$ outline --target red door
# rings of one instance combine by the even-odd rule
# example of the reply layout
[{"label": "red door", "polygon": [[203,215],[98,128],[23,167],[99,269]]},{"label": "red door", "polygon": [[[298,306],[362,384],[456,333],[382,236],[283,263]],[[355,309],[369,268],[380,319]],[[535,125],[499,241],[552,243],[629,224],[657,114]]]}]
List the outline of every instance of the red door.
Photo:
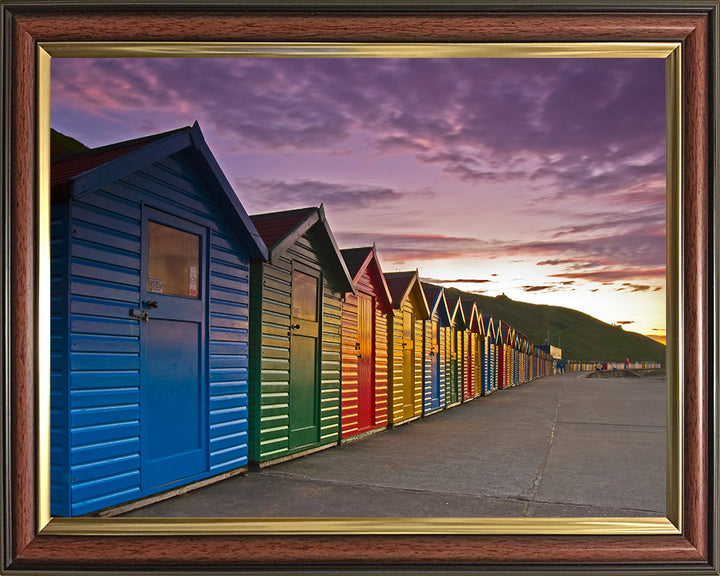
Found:
[{"label": "red door", "polygon": [[466,332],[466,343],[465,354],[466,360],[465,383],[465,393],[464,400],[472,400],[475,396],[475,364],[474,360],[475,352],[475,336],[469,332]]},{"label": "red door", "polygon": [[359,432],[365,431],[373,427],[375,423],[375,387],[374,328],[374,299],[366,294],[358,293],[358,380]]},{"label": "red door", "polygon": [[506,388],[505,375],[505,367],[506,361],[505,350],[503,345],[499,345],[496,347],[497,355],[497,388]]}]

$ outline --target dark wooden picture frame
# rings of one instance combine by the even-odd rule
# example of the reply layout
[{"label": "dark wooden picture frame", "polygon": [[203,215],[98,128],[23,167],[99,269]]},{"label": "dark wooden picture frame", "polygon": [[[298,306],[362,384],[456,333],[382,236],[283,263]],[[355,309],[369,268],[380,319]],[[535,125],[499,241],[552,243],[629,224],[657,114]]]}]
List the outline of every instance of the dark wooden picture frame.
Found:
[{"label": "dark wooden picture frame", "polygon": [[[717,242],[718,0],[498,2],[354,2],[126,1],[5,0],[0,3],[2,26],[2,266],[3,468],[2,569],[10,573],[65,571],[144,571],[149,570],[205,572],[383,572],[624,573],[718,574],[717,439]],[[370,534],[230,535],[224,534],[126,535],[59,535],[38,529],[37,456],[38,292],[37,257],[38,118],[36,112],[39,45],[50,42],[134,41],[191,42],[471,42],[677,42],[681,44],[682,92],[682,191],[679,211],[683,250],[680,276],[683,342],[680,378],[682,382],[682,530],[679,534],[556,535]]]}]

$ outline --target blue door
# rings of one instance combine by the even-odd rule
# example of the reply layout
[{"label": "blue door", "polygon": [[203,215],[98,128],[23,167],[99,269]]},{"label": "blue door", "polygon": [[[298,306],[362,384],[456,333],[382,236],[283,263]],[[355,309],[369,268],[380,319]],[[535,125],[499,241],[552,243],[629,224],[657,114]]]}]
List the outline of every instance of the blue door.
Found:
[{"label": "blue door", "polygon": [[207,416],[206,338],[205,334],[206,314],[206,231],[203,227],[146,207],[143,219],[143,237],[140,316],[141,330],[141,468],[143,491],[165,486],[207,470]]}]

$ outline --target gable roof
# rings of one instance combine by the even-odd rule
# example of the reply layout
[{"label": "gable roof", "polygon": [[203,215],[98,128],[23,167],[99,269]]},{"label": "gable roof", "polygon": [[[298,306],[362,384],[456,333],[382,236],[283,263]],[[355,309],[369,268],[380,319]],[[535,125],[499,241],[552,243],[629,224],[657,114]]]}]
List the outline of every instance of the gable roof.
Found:
[{"label": "gable roof", "polygon": [[326,218],[322,204],[318,207],[310,207],[298,209],[253,215],[249,217],[268,248],[268,259],[271,263],[284,253],[310,229],[316,228],[322,236],[322,247],[329,258],[328,262],[337,274],[339,291],[356,293],[353,281],[349,273]]},{"label": "gable roof", "polygon": [[51,180],[51,186],[57,186],[68,182],[76,177],[124,156],[149,144],[170,136],[187,130],[187,128],[181,128],[170,131],[120,142],[79,152],[52,157]]},{"label": "gable roof", "polygon": [[443,323],[449,326],[451,321],[447,301],[445,295],[445,291],[443,287],[421,282],[421,285],[425,294],[429,307],[431,318],[436,312]]},{"label": "gable roof", "polygon": [[466,321],[462,305],[462,301],[459,296],[453,301],[448,302],[448,307],[450,311],[451,319],[453,326],[461,330],[466,329]]},{"label": "gable roof", "polygon": [[418,272],[418,270],[406,271],[385,273],[386,281],[391,295],[393,306],[395,310],[400,310],[402,303],[414,293],[417,301],[420,306],[421,318],[425,320],[430,318],[430,312],[424,292],[421,287]]},{"label": "gable roof", "polygon": [[482,325],[482,333],[487,337],[491,337],[494,341],[495,335],[495,330],[494,321],[492,315],[488,314],[484,314],[480,311],[478,311],[480,320]]},{"label": "gable roof", "polygon": [[354,284],[356,285],[366,270],[373,280],[377,288],[376,293],[381,303],[383,310],[388,314],[392,309],[392,298],[376,252],[375,243],[371,247],[366,247],[343,249],[340,251]]},{"label": "gable roof", "polygon": [[507,344],[512,345],[514,336],[514,329],[509,325],[501,320],[498,326],[499,328],[500,338],[503,344]]},{"label": "gable roof", "polygon": [[462,300],[462,306],[467,328],[472,331],[480,333],[481,332],[481,328],[477,306],[475,300]]},{"label": "gable roof", "polygon": [[[298,209],[251,215],[251,220],[270,250],[277,245],[303,222],[307,220],[317,211],[317,207],[310,207]],[[303,231],[309,229],[317,220],[313,220]]]},{"label": "gable roof", "polygon": [[52,158],[51,167],[51,191],[54,199],[61,200],[66,197],[77,199],[107,183],[121,178],[178,152],[185,151],[191,154],[194,161],[193,167],[199,171],[213,198],[229,221],[236,235],[252,259],[267,259],[267,249],[241,203],[208,147],[197,122],[191,126],[88,150],[79,153]]},{"label": "gable roof", "polygon": [[341,249],[341,253],[345,262],[349,272],[354,281],[356,281],[367,266],[373,255],[374,245],[373,246],[367,247],[351,248]]}]

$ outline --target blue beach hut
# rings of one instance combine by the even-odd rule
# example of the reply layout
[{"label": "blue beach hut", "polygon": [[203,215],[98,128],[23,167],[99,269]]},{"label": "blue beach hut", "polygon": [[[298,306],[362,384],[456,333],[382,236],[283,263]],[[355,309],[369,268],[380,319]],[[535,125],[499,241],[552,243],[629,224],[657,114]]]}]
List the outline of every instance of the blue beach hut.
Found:
[{"label": "blue beach hut", "polygon": [[248,318],[250,259],[264,259],[268,251],[208,148],[197,123],[189,127],[54,159],[51,170],[52,321],[51,394],[51,515],[77,516],[246,467],[248,463]]},{"label": "blue beach hut", "polygon": [[497,369],[498,358],[497,343],[498,336],[492,315],[482,315],[483,329],[485,335],[483,347],[484,352],[483,365],[483,369],[485,374],[483,378],[484,385],[483,390],[484,395],[490,394],[497,389],[497,380],[498,376]]},{"label": "blue beach hut", "polygon": [[451,327],[450,317],[443,288],[425,283],[421,283],[430,311],[430,318],[424,321],[424,355],[425,365],[424,374],[423,415],[427,415],[445,408],[446,400],[446,373],[447,341],[446,335]]}]

